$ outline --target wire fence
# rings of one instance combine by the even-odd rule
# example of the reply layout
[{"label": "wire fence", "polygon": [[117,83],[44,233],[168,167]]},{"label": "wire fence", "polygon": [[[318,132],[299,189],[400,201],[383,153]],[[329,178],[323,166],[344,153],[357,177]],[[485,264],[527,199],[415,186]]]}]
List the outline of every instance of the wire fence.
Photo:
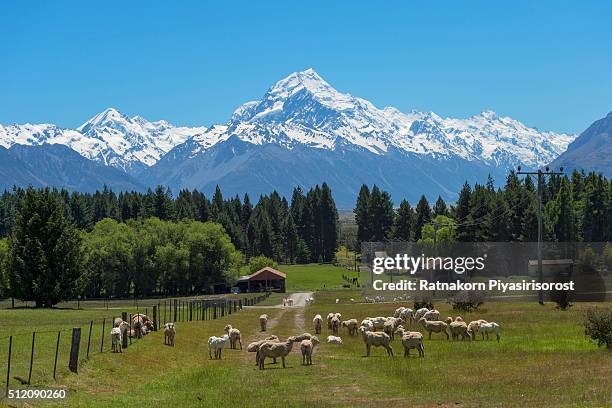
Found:
[{"label": "wire fence", "polygon": [[240,311],[243,307],[255,305],[267,298],[271,294],[267,293],[256,296],[206,299],[193,298],[189,299],[155,299],[144,302],[145,306],[132,313],[117,311],[116,315],[86,321],[74,322],[71,328],[15,333],[0,338],[0,374],[5,368],[5,397],[9,389],[34,383],[48,383],[70,372],[77,373],[80,365],[92,356],[101,353],[113,352],[110,334],[115,318],[120,317],[129,324],[129,335],[123,338],[124,349],[139,339],[131,328],[134,314],[146,314],[153,324],[153,331],[163,330],[164,325],[169,322],[186,322],[215,320]]}]

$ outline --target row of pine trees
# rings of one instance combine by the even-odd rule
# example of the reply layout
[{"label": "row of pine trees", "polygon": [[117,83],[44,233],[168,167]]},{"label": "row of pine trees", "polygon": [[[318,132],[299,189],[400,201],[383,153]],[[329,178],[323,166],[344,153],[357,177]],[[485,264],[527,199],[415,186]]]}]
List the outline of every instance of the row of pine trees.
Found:
[{"label": "row of pine trees", "polygon": [[[85,231],[92,231],[96,223],[107,218],[120,222],[155,217],[163,221],[193,220],[202,222],[213,221],[222,225],[237,249],[248,257],[264,255],[282,263],[331,262],[337,248],[338,234],[338,213],[329,186],[325,183],[316,186],[305,193],[298,187],[293,192],[290,203],[276,192],[260,197],[254,206],[247,193],[242,199],[238,196],[225,199],[218,185],[213,196],[209,198],[199,191],[181,190],[174,199],[170,190],[160,186],[145,193],[135,192],[122,192],[118,194],[107,188],[92,194],[75,192],[70,193],[66,190],[53,190],[49,193],[58,198],[64,208],[66,217],[73,222],[76,228]],[[5,192],[0,198],[0,239],[9,236],[16,222],[16,217],[27,191],[16,187],[12,192]]]},{"label": "row of pine trees", "polygon": [[[521,178],[514,172],[510,172],[503,187],[496,189],[490,176],[486,184],[476,184],[472,187],[466,182],[460,192],[457,202],[450,206],[440,197],[431,205],[423,195],[414,208],[404,199],[395,210],[390,194],[374,185],[371,189],[365,185],[361,187],[354,210],[357,227],[357,241],[423,241],[431,238],[427,234],[433,223],[452,226],[452,240],[467,242],[491,241],[495,242],[514,241],[532,242],[537,240],[538,199],[536,181],[530,177]],[[594,242],[612,241],[612,180],[607,180],[603,175],[594,173],[586,174],[575,171],[569,176],[547,175],[542,185],[543,229],[544,241],[569,242],[575,241]]]}]

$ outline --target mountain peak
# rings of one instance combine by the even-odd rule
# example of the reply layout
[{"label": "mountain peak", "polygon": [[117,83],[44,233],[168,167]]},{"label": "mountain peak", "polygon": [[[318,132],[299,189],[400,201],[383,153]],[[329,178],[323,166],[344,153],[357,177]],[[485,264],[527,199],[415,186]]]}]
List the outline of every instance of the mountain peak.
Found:
[{"label": "mountain peak", "polygon": [[116,109],[111,106],[100,113],[96,115],[91,118],[76,130],[82,131],[86,128],[89,128],[102,125],[109,122],[116,122],[122,120],[129,119]]}]

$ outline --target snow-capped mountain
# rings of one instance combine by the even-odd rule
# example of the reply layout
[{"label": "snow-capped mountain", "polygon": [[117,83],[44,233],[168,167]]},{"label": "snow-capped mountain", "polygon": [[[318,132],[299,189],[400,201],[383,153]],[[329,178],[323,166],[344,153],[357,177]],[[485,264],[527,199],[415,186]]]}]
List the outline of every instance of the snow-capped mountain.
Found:
[{"label": "snow-capped mountain", "polygon": [[443,118],[432,112],[403,112],[391,107],[380,109],[366,100],[337,91],[310,68],[302,72],[293,73],[270,88],[260,100],[248,102],[236,109],[228,123],[214,126],[178,145],[146,172],[148,184],[162,182],[175,188],[196,188],[206,192],[212,191],[217,183],[230,194],[251,193],[256,195],[275,189],[287,195],[296,184],[306,187],[326,181],[330,184],[337,202],[342,208],[351,208],[361,183],[376,184],[390,191],[398,198],[406,197],[415,202],[423,193],[434,200],[438,194],[453,201],[465,180],[484,182],[489,172],[499,183],[503,182],[509,169],[519,166],[534,168],[549,163],[566,149],[575,136],[539,131],[509,117],[502,117],[489,110],[466,119]]},{"label": "snow-capped mountain", "polygon": [[129,173],[137,173],[152,165],[163,155],[175,146],[193,136],[206,130],[204,127],[191,128],[187,127],[177,127],[165,121],[150,122],[139,116],[129,117],[120,113],[116,109],[110,108],[92,118],[76,129],[64,129],[51,124],[29,124],[4,126],[0,125],[0,146],[8,148],[14,145],[36,146],[47,144],[57,144],[64,145],[74,150],[86,158],[92,160],[121,169]]},{"label": "snow-capped mountain", "polygon": [[272,143],[291,148],[298,145],[334,150],[340,145],[348,144],[363,148],[374,154],[383,155],[392,147],[404,152],[444,158],[458,157],[470,161],[482,161],[498,166],[514,166],[518,164],[535,167],[548,163],[564,151],[575,136],[550,132],[541,132],[509,117],[501,117],[489,110],[466,119],[442,118],[432,112],[417,112],[403,113],[392,107],[379,109],[366,100],[337,91],[311,69],[301,72],[293,73],[270,88],[261,100],[248,102],[236,109],[227,125],[212,127],[207,131],[194,137],[197,146],[194,155],[234,136],[243,141],[258,145]]}]

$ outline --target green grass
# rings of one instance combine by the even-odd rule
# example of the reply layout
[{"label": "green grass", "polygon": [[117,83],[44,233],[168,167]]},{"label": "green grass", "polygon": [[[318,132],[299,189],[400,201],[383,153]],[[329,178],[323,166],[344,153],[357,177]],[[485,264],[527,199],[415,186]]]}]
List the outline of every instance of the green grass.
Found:
[{"label": "green grass", "polygon": [[279,270],[287,274],[286,284],[288,291],[308,291],[340,289],[346,282],[342,279],[342,275],[352,277],[356,277],[358,273],[343,268],[328,264],[308,264],[304,265],[280,265]]},{"label": "green grass", "polygon": [[[119,407],[145,405],[171,407],[209,406],[213,407],[330,406],[524,406],[611,406],[612,352],[598,348],[584,336],[580,320],[587,304],[578,304],[563,313],[550,304],[496,302],[486,303],[481,311],[462,315],[466,320],[481,318],[498,322],[502,327],[502,341],[451,342],[434,333],[433,340],[425,340],[426,358],[403,358],[399,342],[393,341],[396,357],[390,359],[382,349],[374,349],[371,358],[364,357],[365,348],[361,339],[342,332],[343,346],[320,345],[315,352],[313,366],[302,366],[297,345],[287,360],[287,370],[269,363],[263,372],[255,367],[253,354],[236,350],[224,350],[222,361],[209,360],[206,348],[207,336],[221,334],[226,323],[231,323],[242,331],[244,344],[264,336],[258,329],[258,316],[266,312],[271,319],[269,332],[284,337],[306,331],[313,332],[311,321],[315,313],[341,312],[344,319],[391,314],[399,304],[352,304],[350,298],[359,299],[360,291],[341,290],[316,293],[316,303],[305,308],[251,308],[215,321],[178,323],[176,348],[164,347],[161,332],[151,334],[131,346],[122,354],[101,353],[83,363],[78,375],[64,373],[57,383],[50,381],[36,382],[38,386],[61,386],[69,390],[69,406],[86,407],[98,406]],[[68,323],[66,319],[83,317],[91,311],[44,311],[22,311],[31,325],[43,321]],[[455,314],[446,303],[435,304],[443,316]],[[14,320],[14,315],[3,317],[4,323]],[[320,337],[323,341],[328,333],[325,327]]]}]

